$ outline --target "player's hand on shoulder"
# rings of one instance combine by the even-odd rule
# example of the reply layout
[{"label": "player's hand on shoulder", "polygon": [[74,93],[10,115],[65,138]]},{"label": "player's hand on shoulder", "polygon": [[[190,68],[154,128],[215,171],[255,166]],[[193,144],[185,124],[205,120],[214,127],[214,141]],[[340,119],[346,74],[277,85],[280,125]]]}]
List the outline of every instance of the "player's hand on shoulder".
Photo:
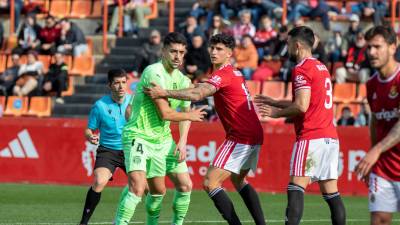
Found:
[{"label": "player's hand on shoulder", "polygon": [[99,136],[95,134],[92,135],[88,137],[87,136],[87,140],[92,144],[97,145],[99,144]]},{"label": "player's hand on shoulder", "polygon": [[160,86],[154,82],[151,82],[151,86],[149,87],[144,87],[143,92],[153,99],[162,98],[166,97],[167,95],[167,94],[166,90],[162,89],[161,86]]},{"label": "player's hand on shoulder", "polygon": [[260,106],[267,104],[265,105],[272,105],[274,101],[275,100],[267,96],[263,95],[256,95],[254,98],[254,102],[257,106],[261,107]]},{"label": "player's hand on shoulder", "polygon": [[192,108],[189,112],[190,121],[200,122],[204,120],[204,119],[207,114],[208,113],[204,111],[208,106],[206,105],[204,106],[202,106],[196,109],[197,108]]}]

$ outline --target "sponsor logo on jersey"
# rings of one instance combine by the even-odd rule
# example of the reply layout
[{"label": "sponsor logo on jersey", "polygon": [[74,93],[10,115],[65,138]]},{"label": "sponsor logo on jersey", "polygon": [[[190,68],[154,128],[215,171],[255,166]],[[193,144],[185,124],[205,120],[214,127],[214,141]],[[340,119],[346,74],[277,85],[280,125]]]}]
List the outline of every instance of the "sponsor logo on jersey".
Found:
[{"label": "sponsor logo on jersey", "polygon": [[322,65],[316,65],[317,69],[320,71],[328,71],[327,67],[325,65],[321,64]]},{"label": "sponsor logo on jersey", "polygon": [[391,99],[392,99],[396,98],[399,94],[396,86],[394,85],[390,88],[389,97]]},{"label": "sponsor logo on jersey", "polygon": [[304,76],[300,75],[297,75],[295,78],[294,84],[296,87],[305,85],[307,81],[305,79],[304,81]]},{"label": "sponsor logo on jersey", "polygon": [[388,110],[382,109],[380,112],[376,112],[375,115],[378,120],[383,120],[390,121],[390,120],[398,118],[399,116],[398,108],[396,108],[392,110]]},{"label": "sponsor logo on jersey", "polygon": [[237,70],[234,70],[233,72],[235,76],[240,76],[238,77],[243,76],[241,72]]},{"label": "sponsor logo on jersey", "polygon": [[220,85],[222,80],[222,78],[220,76],[216,75],[212,76],[212,77],[209,81],[217,85]]}]

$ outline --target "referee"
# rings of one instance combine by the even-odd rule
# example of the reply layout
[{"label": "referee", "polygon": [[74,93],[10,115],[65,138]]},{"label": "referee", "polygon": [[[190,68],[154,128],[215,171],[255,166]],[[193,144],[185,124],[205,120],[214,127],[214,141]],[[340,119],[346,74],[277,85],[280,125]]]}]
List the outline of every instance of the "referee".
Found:
[{"label": "referee", "polygon": [[[125,116],[125,112],[130,101],[131,96],[126,94],[127,82],[127,75],[125,71],[121,69],[116,69],[108,71],[108,87],[112,90],[110,94],[104,96],[95,102],[90,112],[87,129],[85,131],[86,139],[91,143],[99,146],[97,150],[95,166],[94,167],[94,177],[92,186],[88,190],[80,224],[85,225],[87,224],[97,205],[100,200],[101,193],[111,178],[117,167],[121,168],[125,173],[124,156],[121,137],[122,130],[126,122]],[[94,132],[99,131],[100,137]]]}]

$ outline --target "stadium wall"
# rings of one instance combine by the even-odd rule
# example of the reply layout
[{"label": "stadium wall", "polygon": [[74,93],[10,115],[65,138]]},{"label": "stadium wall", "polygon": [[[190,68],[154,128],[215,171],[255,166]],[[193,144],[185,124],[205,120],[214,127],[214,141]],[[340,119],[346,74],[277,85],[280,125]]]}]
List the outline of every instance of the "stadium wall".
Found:
[{"label": "stadium wall", "polygon": [[[82,185],[91,184],[96,147],[85,140],[84,133],[87,121],[82,119],[63,119],[7,118],[0,118],[0,182],[23,182],[44,184],[48,183]],[[257,171],[247,179],[261,192],[285,192],[288,180],[289,164],[294,136],[293,127],[289,125],[274,125],[263,123],[265,141],[261,152]],[[340,172],[339,187],[341,193],[348,195],[367,195],[366,185],[358,180],[353,170],[358,161],[364,156],[370,145],[368,129],[364,127],[360,128],[352,127],[338,127],[341,149],[339,168]],[[188,142],[188,156],[187,160],[195,189],[201,189],[202,180],[211,159],[224,139],[224,132],[222,126],[218,123],[193,123],[190,132]],[[111,185],[121,186],[126,184],[126,177],[122,171],[117,171]],[[314,184],[310,186],[309,192],[319,192],[318,186]],[[178,127],[173,124],[172,129],[175,137],[178,133]],[[227,182],[228,189],[233,190],[232,186]],[[170,182],[167,186],[172,187]]]}]

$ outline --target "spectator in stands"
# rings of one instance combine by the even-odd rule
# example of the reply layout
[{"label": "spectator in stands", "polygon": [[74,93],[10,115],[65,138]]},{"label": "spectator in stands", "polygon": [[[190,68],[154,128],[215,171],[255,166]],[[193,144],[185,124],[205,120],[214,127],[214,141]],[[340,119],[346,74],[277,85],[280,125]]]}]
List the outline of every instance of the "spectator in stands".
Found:
[{"label": "spectator in stands", "polygon": [[258,56],[257,51],[252,41],[252,39],[250,35],[244,35],[241,41],[241,44],[234,49],[233,55],[234,61],[233,66],[241,70],[246,80],[250,80],[252,79],[252,75],[255,69],[257,68],[258,64]]},{"label": "spectator in stands", "polygon": [[357,33],[361,32],[363,30],[362,29],[360,25],[360,20],[358,15],[354,14],[353,13],[350,17],[350,25],[347,32],[345,33],[344,38],[344,42],[341,49],[342,53],[341,55],[345,58],[347,55],[347,50],[351,47],[355,45],[356,37]]},{"label": "spectator in stands", "polygon": [[352,115],[352,113],[349,107],[347,106],[346,106],[342,108],[341,116],[337,123],[338,126],[353,126],[355,123],[355,119]]},{"label": "spectator in stands", "polygon": [[351,7],[351,11],[361,17],[373,17],[374,24],[377,25],[382,25],[383,21],[384,21],[384,17],[387,13],[388,8],[388,4],[387,0],[363,0]]},{"label": "spectator in stands", "polygon": [[52,16],[48,16],[45,20],[45,27],[43,27],[40,31],[40,42],[41,40],[40,54],[51,55],[52,55],[56,52],[57,48],[57,42],[59,42],[61,35],[61,28],[57,23],[54,17]]},{"label": "spectator in stands", "polygon": [[[128,33],[134,32],[136,30],[132,23],[132,16],[138,28],[149,28],[149,22],[146,18],[147,15],[151,14],[151,9],[150,7],[154,0],[122,0],[124,9],[123,8],[124,18],[123,22],[124,26],[124,31]],[[113,11],[112,17],[110,25],[110,32],[115,33],[117,28],[119,17],[119,8],[115,7]],[[119,0],[115,0],[116,4]]]},{"label": "spectator in stands", "polygon": [[208,29],[206,33],[207,34],[207,38],[211,38],[212,36],[217,34],[222,33],[228,32],[226,25],[223,20],[221,16],[219,15],[214,15],[213,18],[211,26]]},{"label": "spectator in stands", "polygon": [[316,33],[315,35],[315,39],[312,51],[312,54],[314,58],[318,59],[318,60],[326,65],[327,65],[328,61],[328,58],[326,53],[325,50],[324,46],[321,41],[319,36]]},{"label": "spectator in stands", "polygon": [[72,22],[71,22],[67,19],[63,19],[60,21],[61,27],[61,34],[60,43],[58,47],[57,46],[57,51],[62,52],[65,54],[73,54],[73,56],[79,56],[86,52],[88,50],[88,46],[86,42],[85,36],[83,32],[79,27],[79,26]]},{"label": "spectator in stands", "polygon": [[42,75],[43,73],[43,63],[39,61],[38,60],[38,56],[37,52],[33,51],[29,51],[27,57],[27,63],[21,65],[18,71],[18,77],[16,81],[16,83],[13,89],[13,94],[19,96],[26,96],[30,94],[34,89],[38,87],[38,85],[43,79]]},{"label": "spectator in stands", "polygon": [[4,31],[3,22],[0,21],[0,46],[3,46],[4,40]]},{"label": "spectator in stands", "polygon": [[256,32],[254,39],[255,46],[257,47],[257,51],[259,56],[260,61],[262,58],[263,60],[265,47],[267,46],[269,41],[273,38],[277,36],[277,32],[273,29],[272,25],[272,21],[270,17],[264,15],[261,19],[259,28]]},{"label": "spectator in stands", "polygon": [[261,14],[267,13],[266,14],[267,16],[271,18],[281,18],[283,10],[282,7],[282,0],[251,0],[247,1],[248,4],[252,10],[253,24],[258,24],[259,19]]},{"label": "spectator in stands", "polygon": [[370,71],[367,59],[366,51],[367,49],[367,44],[363,32],[358,32],[355,46],[349,48],[347,58],[344,67],[341,67],[336,70],[336,83],[343,83],[347,80],[355,82],[365,83],[369,79]]},{"label": "spectator in stands", "polygon": [[35,15],[32,15],[32,14],[27,16],[18,36],[18,44],[16,48],[13,51],[21,55],[26,53],[31,50],[35,50],[36,51],[40,49],[40,42],[39,35],[41,27],[36,23],[36,19]]},{"label": "spectator in stands", "polygon": [[14,53],[14,54],[11,55],[12,61],[12,66],[6,69],[0,77],[0,92],[4,93],[2,94],[5,95],[9,95],[12,91],[14,85],[18,77],[18,73],[20,66],[20,57],[19,55]]},{"label": "spectator in stands", "polygon": [[185,70],[191,80],[195,80],[194,79],[207,73],[211,66],[210,56],[208,52],[207,47],[204,40],[204,36],[200,35],[201,34],[197,34],[192,37],[192,46],[188,48],[188,52],[185,56]]},{"label": "spectator in stands", "polygon": [[330,24],[328,12],[332,10],[339,12],[339,10],[335,8],[330,7],[324,0],[293,0],[291,1],[290,2],[290,6],[291,10],[289,12],[288,16],[288,20],[293,22],[293,23],[303,16],[307,16],[312,18],[321,17],[322,23],[324,27],[326,30],[330,30]]},{"label": "spectator in stands", "polygon": [[186,38],[188,42],[188,46],[189,48],[192,44],[191,41],[193,36],[196,34],[204,34],[204,32],[198,24],[196,18],[193,16],[189,16],[186,18],[186,22],[184,26],[181,30],[181,32]]},{"label": "spectator in stands", "polygon": [[135,60],[135,64],[133,69],[134,73],[142,72],[144,68],[151,64],[152,64],[160,60],[162,52],[162,48],[161,35],[159,31],[157,30],[152,30],[150,36],[149,41],[143,44],[143,48],[141,49],[140,54],[137,55],[137,59]]},{"label": "spectator in stands", "polygon": [[64,61],[64,57],[63,53],[59,52],[57,52],[54,57],[55,57],[55,63],[51,64],[47,73],[44,78],[43,86],[43,90],[46,95],[50,92],[56,92],[56,103],[62,104],[65,102],[64,101],[61,95],[63,91],[67,89],[68,73],[68,67],[65,63]]},{"label": "spectator in stands", "polygon": [[360,111],[357,116],[355,120],[355,126],[368,126],[369,124],[370,116],[370,112],[371,114],[369,107],[367,103],[361,103],[361,106]]},{"label": "spectator in stands", "polygon": [[230,18],[235,15],[240,11],[242,5],[242,1],[232,0],[219,0],[217,3],[217,7],[224,21],[227,25],[230,25]]},{"label": "spectator in stands", "polygon": [[329,37],[326,44],[326,48],[328,53],[328,59],[331,63],[335,63],[336,62],[341,61],[342,57],[342,52],[341,50],[344,43],[344,39],[340,30],[341,29],[335,29],[332,36]]},{"label": "spectator in stands", "polygon": [[206,17],[206,27],[204,28],[208,29],[211,26],[214,13],[215,13],[216,1],[217,0],[197,0],[193,5],[191,10],[190,15],[194,17],[199,21],[200,18],[202,17]]},{"label": "spectator in stands", "polygon": [[244,35],[249,35],[250,37],[254,37],[256,32],[256,28],[255,27],[251,22],[251,11],[247,9],[243,9],[245,10],[240,11],[239,15],[240,19],[240,21],[233,26],[231,31],[237,43],[238,44]]},{"label": "spectator in stands", "polygon": [[[18,28],[19,23],[20,21],[20,17],[23,6],[23,0],[14,0],[14,13],[15,17],[14,26],[14,30],[15,32]],[[0,12],[5,14],[8,15],[9,15],[10,11],[10,0],[0,0]]]}]

